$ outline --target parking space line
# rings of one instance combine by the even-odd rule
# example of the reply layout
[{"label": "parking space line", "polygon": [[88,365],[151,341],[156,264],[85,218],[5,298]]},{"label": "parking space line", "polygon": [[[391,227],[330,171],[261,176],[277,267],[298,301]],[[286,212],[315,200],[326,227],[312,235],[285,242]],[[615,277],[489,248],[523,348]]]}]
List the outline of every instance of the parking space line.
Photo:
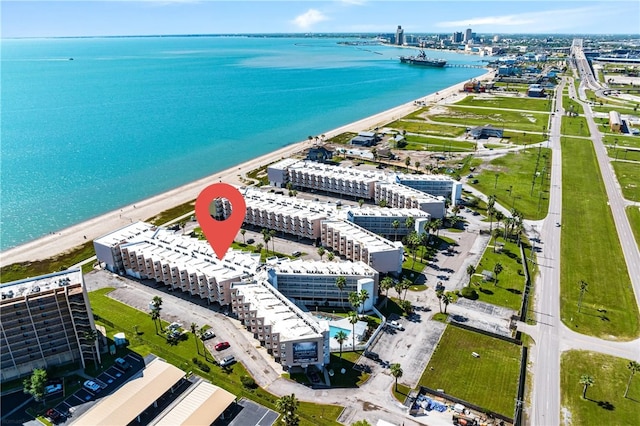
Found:
[{"label": "parking space line", "polygon": [[115,380],[117,378],[111,375],[107,372],[108,370],[102,373],[109,377]]},{"label": "parking space line", "polygon": [[85,403],[86,401],[82,399],[75,394],[71,397],[75,398],[82,403]]}]

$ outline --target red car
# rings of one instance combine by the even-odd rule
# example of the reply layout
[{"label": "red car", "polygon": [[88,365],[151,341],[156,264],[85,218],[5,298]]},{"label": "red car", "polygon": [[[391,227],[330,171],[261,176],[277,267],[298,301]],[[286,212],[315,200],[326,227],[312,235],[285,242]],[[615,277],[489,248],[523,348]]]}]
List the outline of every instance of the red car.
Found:
[{"label": "red car", "polygon": [[230,346],[229,342],[221,342],[215,345],[215,350],[218,351],[220,351],[229,348]]}]

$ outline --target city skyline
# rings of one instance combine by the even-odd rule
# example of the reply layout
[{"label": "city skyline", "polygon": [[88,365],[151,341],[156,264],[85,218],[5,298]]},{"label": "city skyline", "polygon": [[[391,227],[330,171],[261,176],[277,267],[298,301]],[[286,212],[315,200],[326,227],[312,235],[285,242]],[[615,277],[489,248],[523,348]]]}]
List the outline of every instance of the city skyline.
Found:
[{"label": "city skyline", "polygon": [[2,38],[33,37],[115,36],[206,34],[318,33],[393,33],[400,24],[406,33],[431,33],[448,34],[470,28],[478,34],[637,34],[640,27],[640,3],[633,1],[600,2],[502,1],[453,1],[447,2],[425,1],[406,1],[402,2],[350,0],[328,1],[237,1],[171,0],[145,0],[136,2],[120,1],[7,1],[2,3]]}]

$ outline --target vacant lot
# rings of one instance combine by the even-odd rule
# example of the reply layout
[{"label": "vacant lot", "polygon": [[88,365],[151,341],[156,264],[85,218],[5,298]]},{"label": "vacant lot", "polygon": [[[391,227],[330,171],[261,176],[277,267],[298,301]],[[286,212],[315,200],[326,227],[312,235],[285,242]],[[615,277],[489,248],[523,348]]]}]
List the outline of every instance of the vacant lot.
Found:
[{"label": "vacant lot", "polygon": [[[589,140],[562,138],[562,170],[563,180],[561,257],[561,311],[562,321],[575,331],[612,340],[628,340],[638,337],[638,310],[610,209],[607,203],[607,196],[592,144]],[[588,290],[584,295],[581,312],[578,313],[579,283],[582,279],[588,283]]]},{"label": "vacant lot", "polygon": [[[624,198],[631,201],[640,201],[640,163],[634,163],[618,161],[614,161],[612,164],[621,187]],[[634,152],[634,154],[640,154],[640,152]]]},{"label": "vacant lot", "polygon": [[561,131],[562,135],[567,136],[579,136],[588,137],[590,136],[590,132],[588,128],[587,122],[585,118],[580,116],[574,117],[563,116],[561,123]]},{"label": "vacant lot", "polygon": [[401,133],[404,131],[408,133],[414,133],[428,135],[456,137],[461,135],[466,132],[464,127],[453,126],[431,123],[423,120],[418,120],[414,119],[410,120],[406,119],[401,119],[388,124],[386,127],[394,129]]},{"label": "vacant lot", "polygon": [[503,96],[497,95],[495,96],[468,96],[462,100],[456,103],[455,105],[474,106],[494,108],[524,110],[541,112],[550,111],[551,100],[525,97]]},{"label": "vacant lot", "polygon": [[[521,348],[517,345],[449,325],[446,329],[431,359],[418,384],[437,389],[443,389],[446,393],[476,404],[484,408],[509,416],[513,416],[515,405]],[[472,351],[480,354],[478,358],[472,356]]]},{"label": "vacant lot", "polygon": [[[631,373],[627,367],[629,360],[587,351],[570,351],[563,354],[561,360],[561,384],[562,406],[567,408],[571,412],[572,425],[632,425],[637,424],[640,417],[640,378],[637,373],[632,381],[627,398],[623,397],[626,386]],[[594,378],[594,383],[587,391],[587,399],[583,399],[582,395],[584,386],[579,383],[581,375],[589,375]]]},{"label": "vacant lot", "polygon": [[460,124],[464,124],[470,127],[479,126],[483,126],[487,124],[500,128],[525,131],[542,131],[548,125],[548,114],[533,112],[525,112],[479,108],[457,107],[454,106],[445,108],[448,111],[430,116],[433,121]]},{"label": "vacant lot", "polygon": [[627,216],[628,218],[637,243],[638,247],[640,247],[640,207],[636,206],[629,206],[626,208]]}]

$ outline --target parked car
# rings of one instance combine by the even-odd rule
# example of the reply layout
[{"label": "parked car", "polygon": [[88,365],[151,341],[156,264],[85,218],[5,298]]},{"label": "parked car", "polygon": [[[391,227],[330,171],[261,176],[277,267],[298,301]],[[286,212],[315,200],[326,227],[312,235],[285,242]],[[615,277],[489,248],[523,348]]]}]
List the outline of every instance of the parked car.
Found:
[{"label": "parked car", "polygon": [[62,414],[56,410],[52,408],[51,408],[46,411],[46,417],[48,417],[51,421],[51,422],[55,424],[62,419]]},{"label": "parked car", "polygon": [[132,367],[131,366],[125,359],[121,358],[116,358],[115,361],[116,366],[124,370],[127,370]]},{"label": "parked car", "polygon": [[84,388],[94,393],[96,393],[100,392],[101,388],[101,386],[97,383],[92,380],[86,380],[83,384]]},{"label": "parked car", "polygon": [[57,383],[55,384],[51,384],[46,386],[45,389],[45,395],[47,395],[60,392],[62,391],[62,383]]},{"label": "parked car", "polygon": [[256,241],[252,238],[248,238],[250,239],[247,239],[247,244],[252,244]]},{"label": "parked car", "polygon": [[207,329],[201,336],[201,340],[207,340],[215,337],[215,334],[213,330],[211,329]]},{"label": "parked car", "polygon": [[230,365],[236,362],[236,361],[234,356],[229,356],[224,358],[223,358],[220,364],[221,367],[225,367]]},{"label": "parked car", "polygon": [[217,351],[221,351],[230,347],[230,346],[229,342],[221,342],[215,345],[215,350]]},{"label": "parked car", "polygon": [[311,375],[309,375],[312,382],[313,383],[318,383],[320,382],[320,378],[318,374],[314,371],[309,374]]},{"label": "parked car", "polygon": [[370,351],[364,351],[363,355],[367,358],[375,361],[379,361],[380,359],[379,355],[377,353]]},{"label": "parked car", "polygon": [[401,331],[404,330],[404,327],[398,322],[394,320],[387,323],[389,326],[393,328]]}]

